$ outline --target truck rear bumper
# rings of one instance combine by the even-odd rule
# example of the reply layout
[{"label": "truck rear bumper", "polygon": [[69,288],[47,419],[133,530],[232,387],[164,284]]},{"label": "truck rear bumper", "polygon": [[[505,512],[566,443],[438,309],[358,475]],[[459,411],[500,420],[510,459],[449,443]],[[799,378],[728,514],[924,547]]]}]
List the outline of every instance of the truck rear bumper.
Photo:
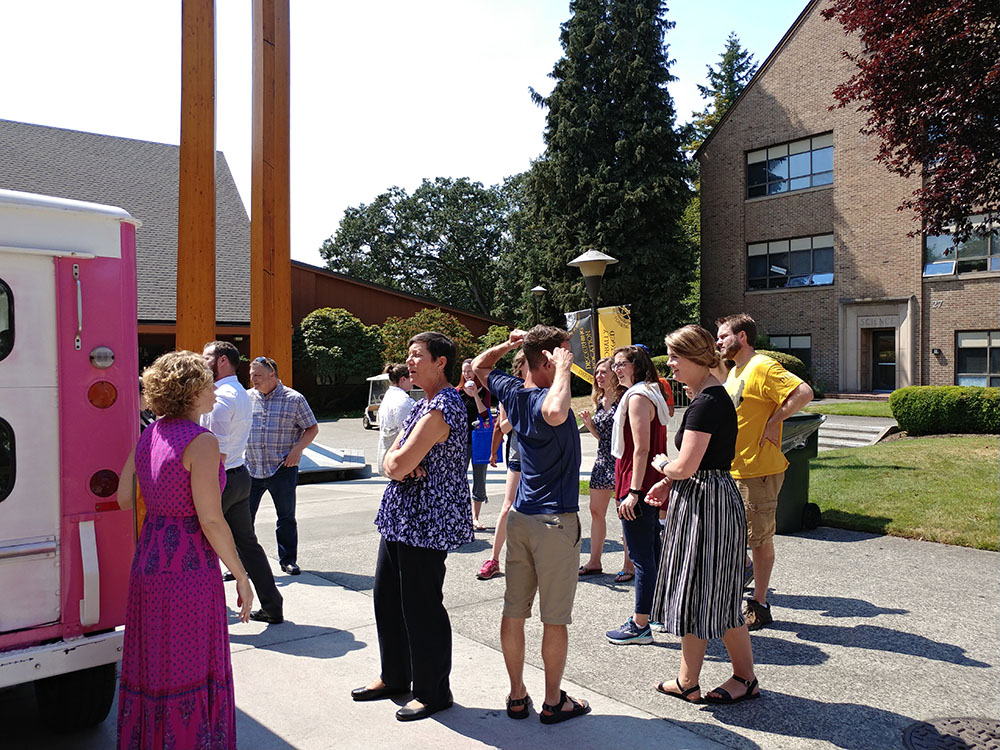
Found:
[{"label": "truck rear bumper", "polygon": [[7,687],[114,662],[121,661],[124,631],[120,628],[111,632],[6,652],[0,654],[0,688]]}]

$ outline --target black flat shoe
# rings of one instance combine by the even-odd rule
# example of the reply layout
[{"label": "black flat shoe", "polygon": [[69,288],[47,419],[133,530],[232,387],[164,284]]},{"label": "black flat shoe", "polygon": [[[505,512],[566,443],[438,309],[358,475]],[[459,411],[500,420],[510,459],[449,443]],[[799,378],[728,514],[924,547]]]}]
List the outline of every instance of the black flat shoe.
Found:
[{"label": "black flat shoe", "polygon": [[450,696],[445,702],[438,704],[432,704],[426,705],[420,708],[410,708],[405,706],[399,709],[396,713],[397,720],[402,721],[413,721],[427,718],[436,713],[451,707],[454,703]]},{"label": "black flat shoe", "polygon": [[402,688],[386,686],[379,688],[369,688],[365,686],[354,688],[351,692],[351,696],[354,701],[372,701],[398,695],[403,695],[409,693],[409,688]]},{"label": "black flat shoe", "polygon": [[294,563],[290,563],[281,565],[281,570],[289,575],[294,576],[300,575],[301,571],[298,565]]},{"label": "black flat shoe", "polygon": [[272,624],[280,624],[284,621],[282,615],[272,615],[261,609],[252,612],[249,616],[250,620]]}]

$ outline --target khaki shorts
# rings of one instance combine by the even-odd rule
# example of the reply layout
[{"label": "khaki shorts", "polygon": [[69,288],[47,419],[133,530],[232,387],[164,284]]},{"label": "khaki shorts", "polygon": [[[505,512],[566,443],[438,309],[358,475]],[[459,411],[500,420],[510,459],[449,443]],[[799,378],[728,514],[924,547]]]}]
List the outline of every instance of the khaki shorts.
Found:
[{"label": "khaki shorts", "polygon": [[736,480],[746,511],[748,534],[748,546],[752,549],[772,541],[776,528],[776,513],[779,492],[783,483],[784,473]]},{"label": "khaki shorts", "polygon": [[530,617],[534,595],[538,592],[540,620],[544,624],[567,625],[572,622],[572,610],[578,579],[579,553],[581,538],[580,520],[577,513],[526,515],[511,508],[507,520],[507,531],[505,577],[506,583],[503,612],[504,617],[526,619]]}]

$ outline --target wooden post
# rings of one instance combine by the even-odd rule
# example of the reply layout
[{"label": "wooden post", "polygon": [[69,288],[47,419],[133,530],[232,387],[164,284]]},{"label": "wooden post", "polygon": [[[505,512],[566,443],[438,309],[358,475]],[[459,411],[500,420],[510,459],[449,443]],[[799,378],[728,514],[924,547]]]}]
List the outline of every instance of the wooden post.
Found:
[{"label": "wooden post", "polygon": [[266,355],[276,360],[281,379],[287,386],[292,384],[291,357],[292,322],[291,317],[289,135],[289,0],[253,0],[253,95],[251,229],[251,357]]},{"label": "wooden post", "polygon": [[204,343],[215,339],[215,252],[216,230],[215,167],[215,0],[182,0],[182,83],[180,151],[179,162],[176,303],[176,348],[201,352]]}]

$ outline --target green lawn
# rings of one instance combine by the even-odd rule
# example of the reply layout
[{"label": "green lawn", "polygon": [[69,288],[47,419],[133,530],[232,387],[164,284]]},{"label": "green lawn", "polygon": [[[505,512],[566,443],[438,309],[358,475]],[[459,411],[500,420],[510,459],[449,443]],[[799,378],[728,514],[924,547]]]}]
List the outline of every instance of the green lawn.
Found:
[{"label": "green lawn", "polygon": [[839,402],[835,400],[824,400],[816,402],[812,402],[802,410],[807,412],[836,415],[893,418],[888,402],[884,401],[857,401]]},{"label": "green lawn", "polygon": [[[811,463],[809,499],[821,506],[822,525],[997,551],[1000,521],[1000,474],[998,470],[998,436],[971,437],[907,438],[864,447],[821,452]],[[589,495],[589,482],[580,481],[580,494]]]},{"label": "green lawn", "polygon": [[865,447],[822,452],[811,462],[809,499],[820,506],[824,525],[991,550],[998,550],[1000,479],[998,475],[998,438],[994,436],[902,439]]}]

